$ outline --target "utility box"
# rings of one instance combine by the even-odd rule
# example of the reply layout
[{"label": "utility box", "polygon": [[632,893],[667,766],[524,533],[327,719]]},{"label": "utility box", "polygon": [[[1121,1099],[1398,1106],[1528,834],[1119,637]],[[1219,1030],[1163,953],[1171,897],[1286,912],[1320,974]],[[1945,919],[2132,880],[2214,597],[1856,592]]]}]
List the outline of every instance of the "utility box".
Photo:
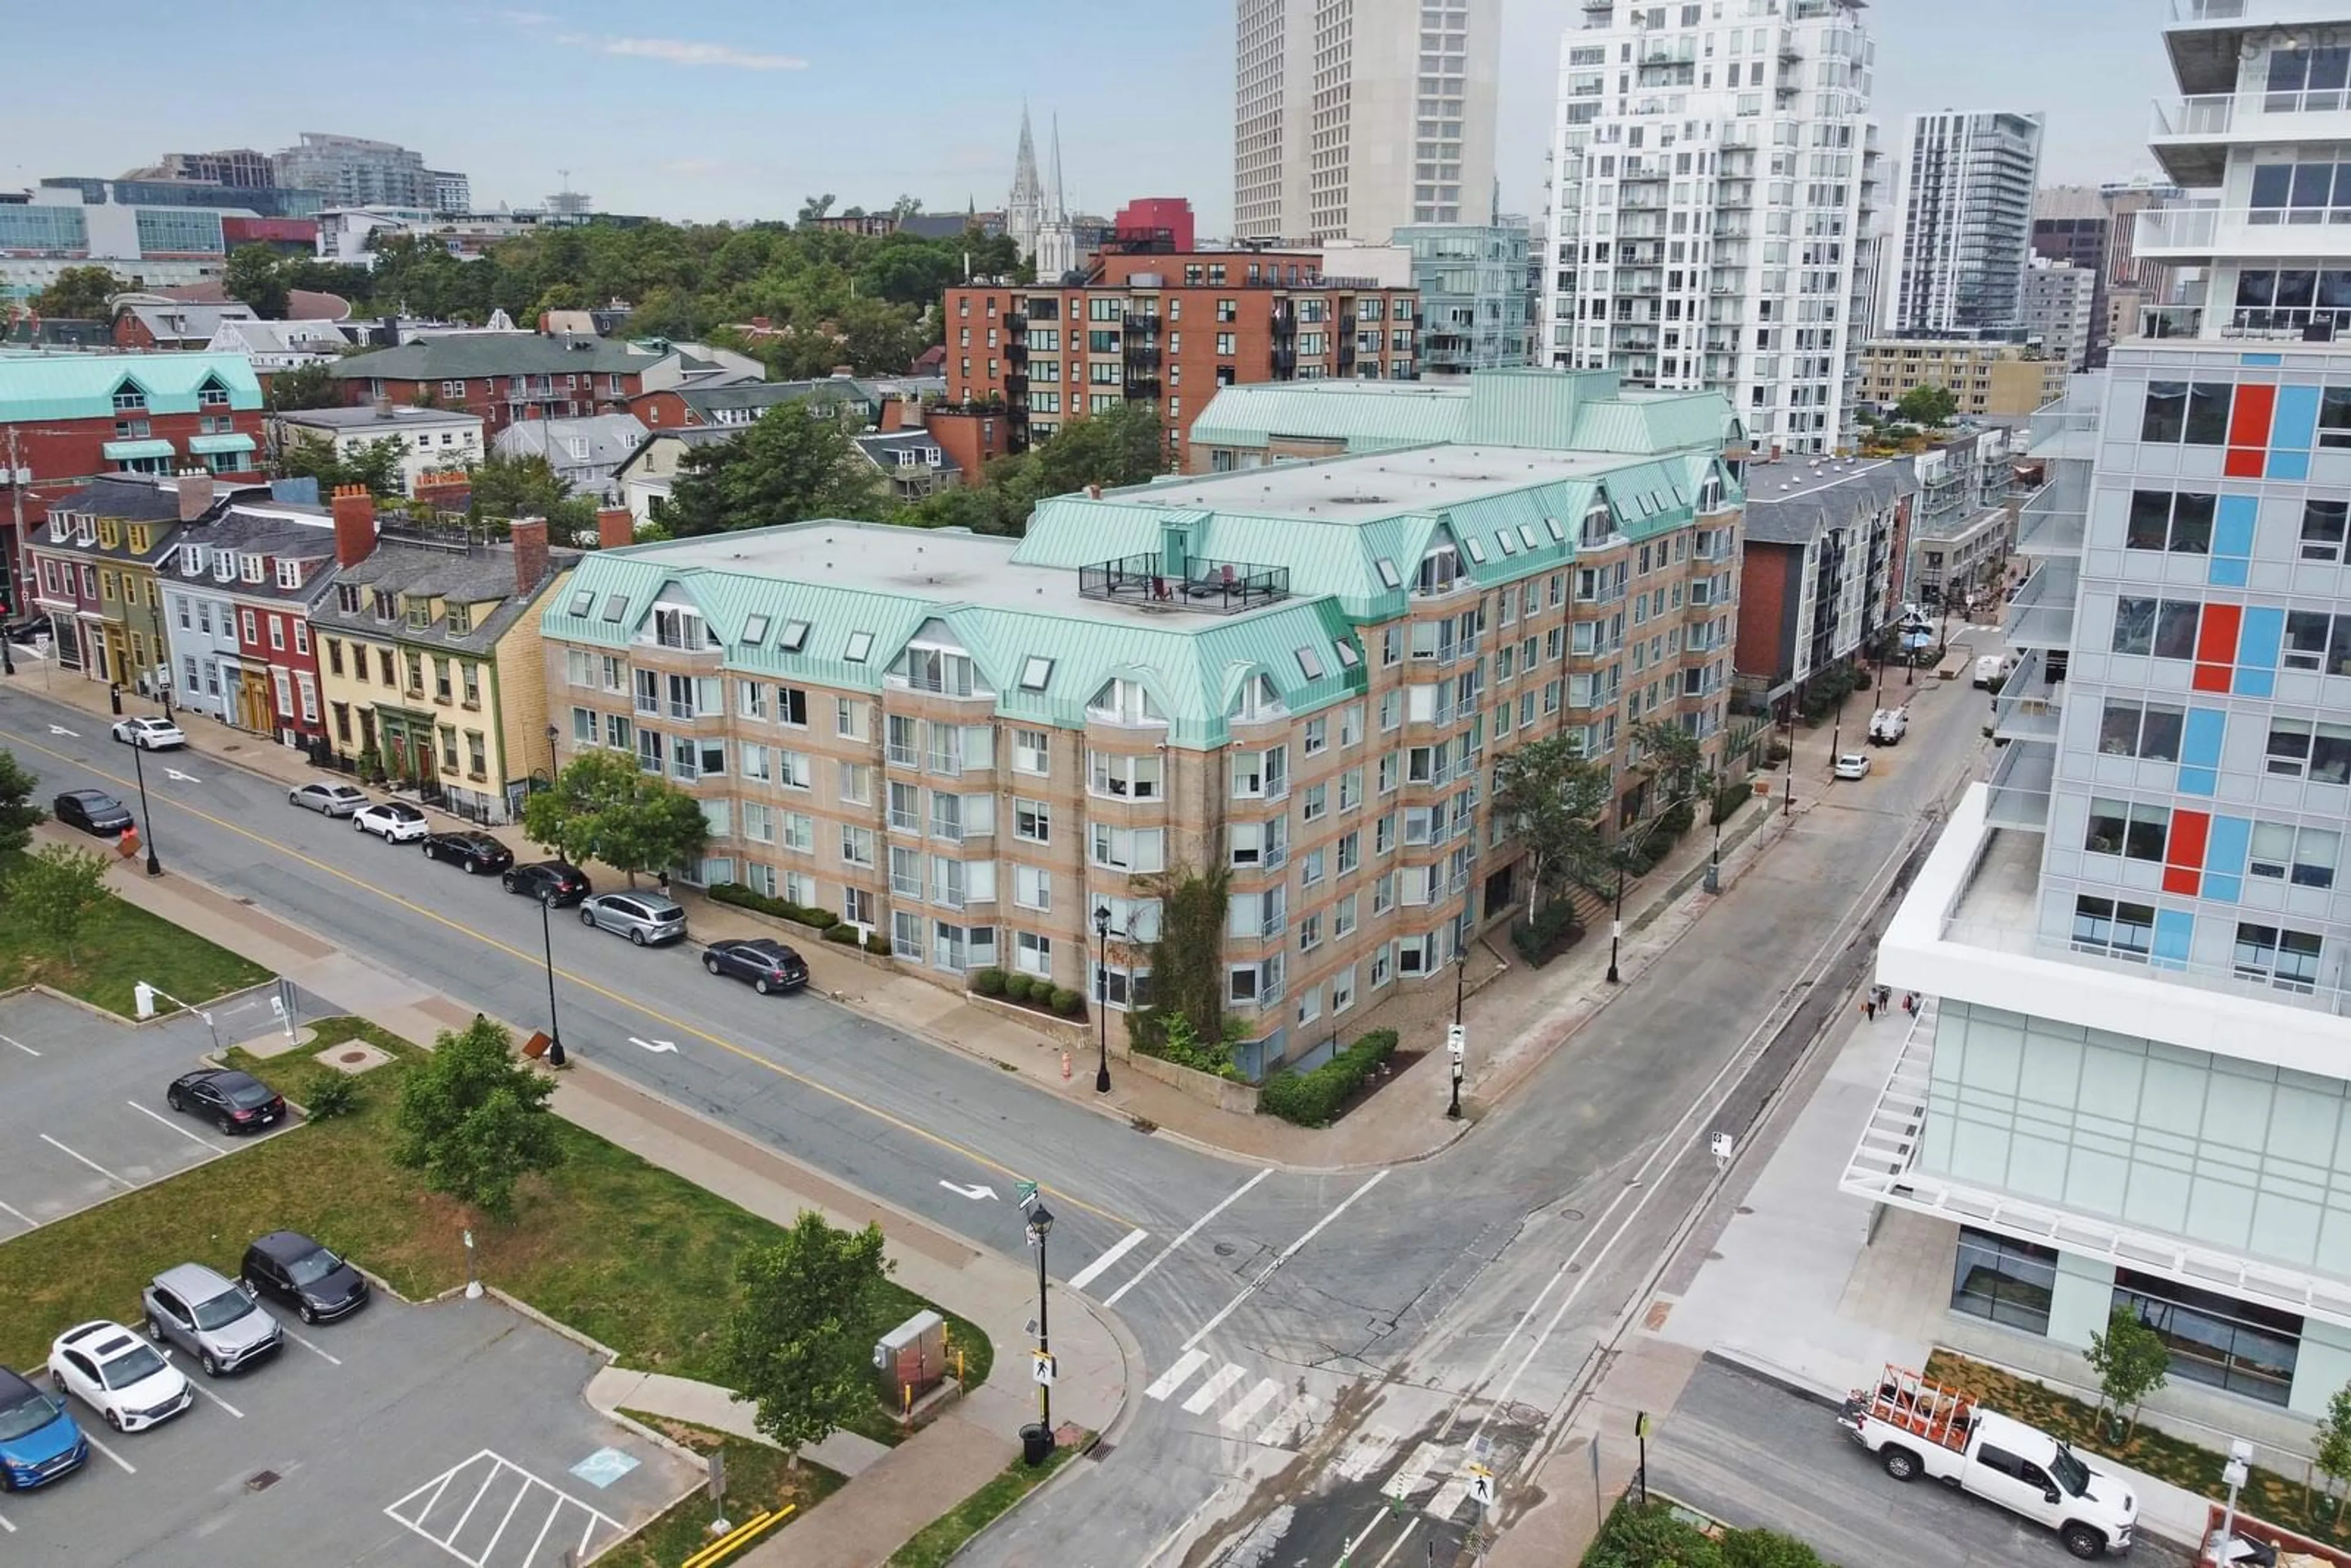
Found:
[{"label": "utility box", "polygon": [[925,1311],[905,1321],[875,1343],[872,1361],[879,1375],[884,1402],[895,1410],[910,1400],[918,1400],[947,1375],[945,1321],[936,1312]]}]

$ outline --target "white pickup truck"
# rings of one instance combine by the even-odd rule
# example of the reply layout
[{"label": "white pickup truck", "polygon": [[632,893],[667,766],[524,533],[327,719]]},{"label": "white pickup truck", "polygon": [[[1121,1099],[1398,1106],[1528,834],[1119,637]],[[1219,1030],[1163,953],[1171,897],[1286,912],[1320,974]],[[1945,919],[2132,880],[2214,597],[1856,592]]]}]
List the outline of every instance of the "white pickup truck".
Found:
[{"label": "white pickup truck", "polygon": [[2137,1500],[2122,1480],[2088,1467],[2057,1438],[2010,1417],[1978,1407],[1970,1398],[1908,1370],[1888,1365],[1875,1390],[1855,1390],[1845,1402],[1838,1421],[1898,1480],[1908,1481],[1925,1474],[2056,1531],[2068,1552],[2089,1560],[2128,1550],[2137,1516]]}]

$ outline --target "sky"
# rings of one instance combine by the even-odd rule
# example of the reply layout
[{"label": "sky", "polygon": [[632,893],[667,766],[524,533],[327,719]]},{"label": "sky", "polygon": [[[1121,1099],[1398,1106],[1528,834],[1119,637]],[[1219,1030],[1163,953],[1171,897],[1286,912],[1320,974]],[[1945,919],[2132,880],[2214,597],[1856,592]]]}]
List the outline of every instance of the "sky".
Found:
[{"label": "sky", "polygon": [[[22,188],[51,175],[113,176],[173,151],[285,147],[308,130],[366,136],[417,149],[429,166],[467,172],[477,205],[534,205],[566,184],[591,194],[598,209],[686,220],[790,218],[811,193],[878,208],[908,193],[934,210],[998,206],[1009,183],[1023,100],[1034,114],[1040,159],[1057,116],[1071,202],[1104,214],[1135,195],[1190,196],[1204,236],[1223,234],[1230,217],[1232,14],[1229,0],[1109,0],[1018,8],[1003,0],[909,0],[857,5],[807,0],[709,0],[676,8],[592,0],[521,0],[512,8],[436,0],[231,0],[211,11],[195,51],[119,47],[121,37],[186,37],[185,5],[116,0],[100,28],[73,6],[17,7],[7,50],[20,64],[0,100],[0,188]],[[1893,153],[1907,113],[1946,107],[2046,111],[2043,183],[2095,183],[2151,168],[2143,143],[2149,100],[2168,91],[2154,0],[1876,0],[1865,15],[1877,44],[1876,110]],[[1497,162],[1505,211],[1540,213],[1562,29],[1581,24],[1581,0],[1504,0]]]}]

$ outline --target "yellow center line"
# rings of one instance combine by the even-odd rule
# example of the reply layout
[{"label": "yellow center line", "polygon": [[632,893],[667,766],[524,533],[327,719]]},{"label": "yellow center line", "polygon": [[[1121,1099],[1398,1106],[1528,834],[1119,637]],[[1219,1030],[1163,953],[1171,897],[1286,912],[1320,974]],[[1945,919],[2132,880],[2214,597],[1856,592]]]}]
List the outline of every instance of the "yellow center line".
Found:
[{"label": "yellow center line", "polygon": [[[862,1112],[911,1135],[1015,1182],[1026,1178],[989,1157],[692,1024],[663,1013],[565,969],[556,973],[577,986],[668,1029],[703,1040],[800,1085]],[[186,814],[363,890],[536,968],[542,966],[542,958],[368,882],[350,873],[168,795],[165,802]],[[0,735],[17,747],[92,772],[126,789],[137,789],[135,781],[16,733],[0,728]],[[1058,1199],[1123,1228],[1134,1228],[1134,1221],[1082,1200],[1062,1189],[1043,1186]]]}]

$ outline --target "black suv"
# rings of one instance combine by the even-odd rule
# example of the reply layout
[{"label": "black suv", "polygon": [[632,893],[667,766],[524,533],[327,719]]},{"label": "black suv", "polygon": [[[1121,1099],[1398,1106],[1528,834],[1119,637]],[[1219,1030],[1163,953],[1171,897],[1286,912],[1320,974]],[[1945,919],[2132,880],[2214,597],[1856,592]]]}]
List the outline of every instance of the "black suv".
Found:
[{"label": "black suv", "polygon": [[486,834],[468,831],[428,834],[419,841],[422,852],[428,859],[456,864],[469,874],[501,873],[514,865],[513,854],[499,841]]},{"label": "black suv", "polygon": [[702,962],[710,974],[730,976],[748,982],[760,995],[801,989],[808,983],[809,972],[801,955],[789,946],[770,938],[718,941],[706,946]]},{"label": "black suv", "polygon": [[559,859],[515,866],[502,874],[501,884],[507,892],[531,897],[556,908],[574,905],[593,892],[590,881],[579,868]]},{"label": "black suv", "polygon": [[360,1271],[313,1239],[297,1232],[283,1230],[263,1235],[247,1248],[241,1267],[241,1278],[259,1293],[290,1306],[305,1323],[340,1318],[362,1305],[370,1296],[367,1281]]}]

